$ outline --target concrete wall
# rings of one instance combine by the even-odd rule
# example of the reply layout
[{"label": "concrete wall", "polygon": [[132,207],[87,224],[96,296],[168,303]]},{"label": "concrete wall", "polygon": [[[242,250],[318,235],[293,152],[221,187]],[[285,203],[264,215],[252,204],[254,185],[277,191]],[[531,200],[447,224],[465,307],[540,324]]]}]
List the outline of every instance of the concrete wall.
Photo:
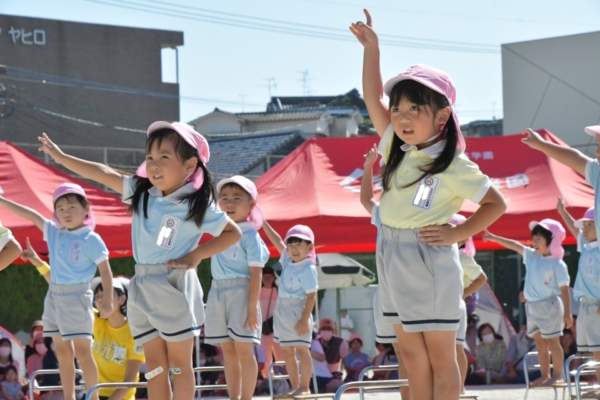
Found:
[{"label": "concrete wall", "polygon": [[571,146],[576,147],[592,156],[596,147],[594,140],[583,132],[583,127],[597,124],[600,120],[600,75],[597,70],[600,63],[599,45],[600,41],[600,32],[591,33],[502,45],[504,134],[518,133],[529,127],[534,129],[545,128],[549,130]]},{"label": "concrete wall", "polygon": [[[0,64],[10,67],[7,74],[0,74],[0,82],[9,88],[0,97],[8,98],[15,109],[11,115],[0,119],[0,139],[16,142],[36,143],[38,134],[45,130],[58,144],[143,148],[146,134],[116,130],[110,127],[115,126],[144,130],[155,120],[179,120],[179,84],[163,83],[161,73],[161,48],[183,45],[183,33],[179,32],[119,27],[0,15]],[[9,79],[16,69],[68,78],[61,84],[44,84],[39,76],[28,81]],[[105,126],[95,126],[61,118],[39,111],[35,106],[57,113],[100,123]],[[121,92],[108,90],[109,86],[135,89],[138,94],[125,94]],[[159,95],[169,95],[171,99],[139,94],[140,90],[151,91]],[[86,88],[86,82],[105,85],[102,90]],[[77,84],[72,80],[80,80],[83,84]]]}]

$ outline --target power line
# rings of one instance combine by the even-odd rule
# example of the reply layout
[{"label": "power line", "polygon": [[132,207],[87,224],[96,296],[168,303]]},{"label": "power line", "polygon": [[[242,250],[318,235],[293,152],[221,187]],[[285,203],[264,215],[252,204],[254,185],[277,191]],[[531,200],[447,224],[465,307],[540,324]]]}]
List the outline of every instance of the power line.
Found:
[{"label": "power line", "polygon": [[[133,10],[165,16],[169,16],[215,24],[278,33],[348,42],[355,42],[351,35],[341,30],[332,33],[326,32],[329,28],[320,27],[314,29],[295,27],[286,21],[284,27],[273,23],[253,23],[254,17],[249,20],[225,18],[212,15],[201,14],[188,11],[181,11],[171,8],[149,6],[129,1],[121,0],[117,3],[98,0],[84,0],[86,1],[126,9]],[[379,42],[383,45],[398,47],[419,48],[423,49],[488,54],[500,54],[499,46],[473,43],[447,42],[416,38],[407,38],[387,39],[382,37]]]}]

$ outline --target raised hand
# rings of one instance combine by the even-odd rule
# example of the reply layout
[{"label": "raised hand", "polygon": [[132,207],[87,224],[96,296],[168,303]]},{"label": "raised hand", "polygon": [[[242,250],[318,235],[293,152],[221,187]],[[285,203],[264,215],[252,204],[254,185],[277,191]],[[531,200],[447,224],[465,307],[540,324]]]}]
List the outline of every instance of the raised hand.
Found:
[{"label": "raised hand", "polygon": [[42,143],[42,147],[38,148],[38,150],[50,155],[57,162],[64,154],[57,145],[53,143],[47,135],[43,132],[42,137],[38,137],[38,140]]},{"label": "raised hand", "polygon": [[363,46],[378,45],[378,39],[377,35],[372,26],[372,18],[370,14],[367,9],[363,9],[364,13],[366,17],[366,23],[359,21],[350,25],[349,29],[355,36]]},{"label": "raised hand", "polygon": [[482,239],[484,241],[492,241],[493,237],[493,233],[492,235],[488,230],[485,230]]},{"label": "raised hand", "polygon": [[373,146],[365,155],[364,169],[371,169],[377,160],[379,156],[377,152],[377,147],[374,143]]},{"label": "raised hand", "polygon": [[564,199],[562,196],[560,196],[558,197],[557,206],[557,211],[561,214],[562,214],[566,211]]},{"label": "raised hand", "polygon": [[522,140],[523,143],[526,144],[532,148],[538,150],[540,149],[542,143],[546,142],[545,141],[538,133],[529,128],[522,133],[522,134],[526,136]]},{"label": "raised hand", "polygon": [[30,262],[36,266],[38,262],[41,265],[42,261],[31,245],[29,237],[27,237],[26,240],[26,245],[27,245],[26,249],[22,252],[21,257],[22,259]]}]

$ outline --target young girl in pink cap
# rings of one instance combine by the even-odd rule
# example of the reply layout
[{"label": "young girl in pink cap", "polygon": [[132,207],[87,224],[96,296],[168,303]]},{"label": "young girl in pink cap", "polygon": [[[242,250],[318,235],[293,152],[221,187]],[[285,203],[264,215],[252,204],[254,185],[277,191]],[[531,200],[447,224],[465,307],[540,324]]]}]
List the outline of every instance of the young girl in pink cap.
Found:
[{"label": "young girl in pink cap", "polygon": [[[385,164],[381,170],[383,191],[380,202],[381,234],[377,249],[377,263],[382,311],[387,323],[393,323],[400,345],[402,358],[407,366],[409,383],[413,399],[457,399],[460,393],[459,372],[456,360],[455,340],[460,318],[463,289],[462,276],[456,243],[484,229],[501,216],[506,207],[503,198],[490,181],[464,153],[465,144],[453,106],[457,95],[451,78],[443,71],[423,65],[414,65],[383,85],[380,72],[378,37],[373,29],[370,14],[365,10],[367,22],[352,23],[350,30],[364,47],[363,78],[364,99],[374,126],[380,137],[379,150]],[[453,216],[461,207],[466,198],[481,206],[468,220],[455,226],[448,224]],[[389,103],[384,103],[384,95],[389,96]]]},{"label": "young girl in pink cap", "polygon": [[[315,239],[312,230],[306,225],[296,225],[289,229],[284,239],[264,220],[263,228],[269,239],[281,255],[280,260],[282,267],[279,283],[278,298],[274,311],[274,340],[281,345],[292,390],[281,397],[310,394],[309,385],[312,372],[312,360],[310,350],[313,326],[312,313],[318,288],[318,281],[316,267],[316,254],[314,248]],[[297,359],[301,367],[299,372]]]},{"label": "young girl in pink cap", "polygon": [[260,345],[261,333],[261,317],[259,305],[259,297],[261,285],[262,270],[269,257],[269,252],[258,232],[263,223],[262,213],[257,205],[258,193],[255,184],[244,176],[236,176],[218,181],[216,188],[219,195],[219,206],[242,230],[242,239],[222,252],[211,258],[212,281],[206,308],[205,343],[220,346],[223,351],[226,381],[230,398],[241,398],[241,400],[250,400],[255,390],[258,371],[257,361],[254,354],[254,346]]},{"label": "young girl in pink cap", "polygon": [[[147,129],[146,160],[138,169],[133,177],[122,174],[105,165],[76,158],[62,152],[45,134],[38,139],[42,142],[41,150],[52,156],[57,163],[87,178],[98,182],[122,194],[132,213],[132,241],[136,272],[130,283],[127,316],[136,345],[142,345],[146,358],[149,399],[154,400],[177,399],[175,400],[194,399],[195,388],[192,361],[193,338],[199,335],[204,319],[203,293],[196,272],[196,266],[203,260],[226,249],[241,238],[241,231],[224,213],[216,208],[214,189],[210,174],[206,166],[210,155],[207,140],[186,124],[157,121]],[[197,245],[205,232],[214,238],[203,244]],[[174,393],[170,391],[169,370],[173,373]],[[112,288],[108,288],[103,281],[104,293],[112,293]]]},{"label": "young girl in pink cap", "polygon": [[[59,186],[55,191],[53,197],[54,213],[51,221],[36,211],[0,196],[0,206],[34,223],[44,234],[44,239],[48,244],[50,262],[53,268],[51,272],[46,263],[37,268],[42,275],[50,274],[50,286],[44,302],[43,325],[43,336],[52,338],[56,348],[56,353],[60,366],[60,374],[65,400],[75,400],[74,384],[75,380],[74,357],[78,359],[85,376],[85,382],[88,389],[98,383],[98,370],[91,351],[93,335],[93,294],[90,288],[90,282],[98,269],[104,285],[112,290],[112,274],[108,260],[108,250],[99,235],[94,232],[95,218],[90,204],[82,187],[76,184],[66,183]],[[102,314],[107,316],[113,313],[113,308],[109,293],[106,297],[106,302],[100,310]]]},{"label": "young girl in pink cap", "polygon": [[[531,385],[545,385],[557,383],[563,383],[562,367],[564,362],[564,353],[559,340],[564,328],[570,328],[573,322],[571,311],[569,283],[570,279],[566,265],[562,259],[564,255],[562,243],[566,235],[565,230],[559,222],[551,219],[544,219],[540,222],[532,221],[529,226],[531,230],[533,247],[527,247],[517,241],[497,236],[486,231],[483,237],[484,240],[495,242],[522,255],[526,270],[524,290],[524,295],[527,300],[525,304],[527,319],[527,335],[535,340],[538,351],[538,357],[540,365],[541,377],[535,380]],[[551,375],[550,368],[550,359],[548,350],[550,350],[554,367]]]},{"label": "young girl in pink cap", "polygon": [[[577,332],[577,348],[580,353],[592,352],[595,361],[600,361],[600,249],[596,232],[595,215],[595,207],[590,207],[584,214],[582,218],[575,220],[567,210],[562,196],[557,202],[557,209],[570,232],[577,238],[578,245],[577,249],[580,254],[577,274],[573,289],[573,295],[576,301],[579,301],[579,310],[576,324]],[[597,398],[600,397],[600,389],[591,393]],[[600,370],[596,370],[597,378],[600,382]]]}]

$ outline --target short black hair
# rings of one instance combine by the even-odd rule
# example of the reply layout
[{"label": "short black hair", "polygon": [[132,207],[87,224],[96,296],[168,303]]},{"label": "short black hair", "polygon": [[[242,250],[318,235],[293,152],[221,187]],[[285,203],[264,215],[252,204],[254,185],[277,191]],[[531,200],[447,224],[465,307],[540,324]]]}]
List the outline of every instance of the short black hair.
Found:
[{"label": "short black hair", "polygon": [[301,243],[312,244],[312,242],[297,237],[291,236],[293,237],[289,237],[286,241],[286,244]]},{"label": "short black hair", "polygon": [[[121,306],[119,311],[120,311],[122,315],[126,316],[127,314],[127,306],[128,294],[119,288],[113,287],[113,288],[117,293],[120,296],[125,295],[126,297],[125,303]],[[104,291],[102,283],[101,283],[95,288],[94,293],[95,296],[100,290]]]},{"label": "short black hair", "polygon": [[54,208],[56,208],[56,205],[58,201],[64,198],[68,200],[72,200],[74,199],[81,204],[81,206],[85,208],[88,204],[90,204],[88,200],[84,197],[76,193],[68,193],[66,194],[61,196],[57,198],[54,202]]},{"label": "short black hair", "polygon": [[533,228],[531,232],[532,236],[537,235],[543,236],[546,241],[546,246],[550,246],[553,236],[552,232],[542,226],[538,224]]}]

